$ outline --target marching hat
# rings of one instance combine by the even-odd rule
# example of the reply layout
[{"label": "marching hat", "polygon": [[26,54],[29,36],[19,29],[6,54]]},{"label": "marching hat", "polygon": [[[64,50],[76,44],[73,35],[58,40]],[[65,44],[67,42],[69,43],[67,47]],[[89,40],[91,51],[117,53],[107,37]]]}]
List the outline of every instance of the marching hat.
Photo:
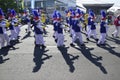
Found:
[{"label": "marching hat", "polygon": [[1,8],[0,9],[0,20],[4,18],[4,14]]},{"label": "marching hat", "polygon": [[102,10],[101,13],[101,20],[106,20],[106,15],[105,11]]}]

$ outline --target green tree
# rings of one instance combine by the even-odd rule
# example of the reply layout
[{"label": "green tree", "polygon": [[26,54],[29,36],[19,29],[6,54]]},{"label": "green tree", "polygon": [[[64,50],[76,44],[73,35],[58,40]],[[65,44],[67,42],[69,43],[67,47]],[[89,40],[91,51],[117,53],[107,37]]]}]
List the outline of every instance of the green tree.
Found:
[{"label": "green tree", "polygon": [[22,8],[21,4],[20,6],[21,3],[19,3],[23,0],[0,0],[0,8],[2,8],[5,13],[7,12],[8,8],[13,9],[14,9],[18,12],[20,12]]}]

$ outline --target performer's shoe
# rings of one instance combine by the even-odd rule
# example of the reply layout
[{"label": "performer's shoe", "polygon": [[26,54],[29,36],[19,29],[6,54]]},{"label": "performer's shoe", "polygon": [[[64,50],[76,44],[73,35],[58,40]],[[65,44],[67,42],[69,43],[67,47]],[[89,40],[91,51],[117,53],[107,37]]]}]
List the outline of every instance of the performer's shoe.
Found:
[{"label": "performer's shoe", "polygon": [[47,47],[44,45],[42,45],[42,49],[45,49]]},{"label": "performer's shoe", "polygon": [[54,38],[55,38],[54,34],[53,37]]},{"label": "performer's shoe", "polygon": [[70,46],[76,46],[72,43],[70,43]]},{"label": "performer's shoe", "polygon": [[119,36],[116,36],[116,38],[119,38]]},{"label": "performer's shoe", "polygon": [[35,44],[35,47],[40,47],[40,45],[39,44]]},{"label": "performer's shoe", "polygon": [[14,47],[11,45],[7,45],[9,46],[5,46],[8,48]]},{"label": "performer's shoe", "polygon": [[98,47],[100,47],[100,44],[97,44]]},{"label": "performer's shoe", "polygon": [[55,39],[56,44],[57,43],[57,39]]},{"label": "performer's shoe", "polygon": [[5,46],[6,47],[1,47],[1,49],[5,49],[7,47]]},{"label": "performer's shoe", "polygon": [[88,38],[85,39],[88,41],[90,41],[90,39]]},{"label": "performer's shoe", "polygon": [[97,43],[99,39],[95,39],[95,40]]},{"label": "performer's shoe", "polygon": [[114,34],[112,34],[112,37],[114,37]]},{"label": "performer's shoe", "polygon": [[105,46],[105,44],[101,44],[101,46]]},{"label": "performer's shoe", "polygon": [[82,47],[86,45],[85,44],[81,44]]}]

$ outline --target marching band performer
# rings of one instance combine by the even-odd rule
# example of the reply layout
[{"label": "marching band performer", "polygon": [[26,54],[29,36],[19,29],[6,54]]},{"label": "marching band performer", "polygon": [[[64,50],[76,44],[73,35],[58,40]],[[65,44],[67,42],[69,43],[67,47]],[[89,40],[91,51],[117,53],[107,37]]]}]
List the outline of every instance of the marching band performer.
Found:
[{"label": "marching band performer", "polygon": [[16,13],[14,9],[13,10],[12,8],[11,13],[9,17],[10,24],[9,28],[11,32],[10,39],[11,40],[17,40],[18,39],[17,34],[17,30],[16,32],[15,26],[17,25],[17,21],[15,17],[16,17]]},{"label": "marching band performer", "polygon": [[103,11],[101,11],[101,15],[102,19],[101,17],[100,30],[100,37],[98,42],[97,45],[105,45],[106,33],[107,31],[106,26],[107,28],[106,17],[106,13]]},{"label": "marching band performer", "polygon": [[86,35],[88,36],[89,31],[90,33],[91,27],[91,17],[93,16],[90,15],[92,11],[90,8],[88,15],[87,26],[87,31]]},{"label": "marching band performer", "polygon": [[27,22],[28,28],[26,30],[27,33],[29,33],[31,29],[31,20],[29,12],[29,10],[24,10],[24,14],[26,19],[26,24]]},{"label": "marching band performer", "polygon": [[20,30],[20,23],[18,19],[16,17],[14,20],[16,33],[18,39],[19,36]]},{"label": "marching band performer", "polygon": [[120,31],[120,15],[118,15],[114,22],[115,27],[116,29],[112,34],[113,37],[118,37],[118,35]]},{"label": "marching band performer", "polygon": [[6,25],[6,22],[4,20],[5,17],[3,12],[1,8],[0,9],[0,32],[1,44],[1,49],[4,48],[5,48],[5,41],[7,41],[7,47],[10,47],[10,41],[8,35],[6,31],[6,27],[5,29]]},{"label": "marching band performer", "polygon": [[57,42],[57,33],[58,35],[57,30],[57,11],[54,11],[52,18],[53,18],[53,31],[54,29],[53,37],[55,38],[55,42]]},{"label": "marching band performer", "polygon": [[90,31],[88,33],[87,38],[88,42],[91,36],[92,33],[94,38],[97,42],[98,41],[96,31],[96,26],[97,24],[95,22],[95,14],[92,12],[90,12],[91,17],[90,22]]},{"label": "marching band performer", "polygon": [[64,45],[64,41],[63,28],[64,28],[62,24],[61,23],[61,15],[58,11],[57,14],[57,47],[65,46]]},{"label": "marching band performer", "polygon": [[68,17],[70,30],[70,35],[72,38],[72,15],[71,15],[73,10],[71,8],[67,11],[70,11],[68,13]]},{"label": "marching band performer", "polygon": [[43,37],[43,31],[42,24],[40,20],[39,15],[37,11],[33,11],[34,22],[33,23],[35,34],[35,42],[36,46],[42,46],[42,49],[46,48],[45,43]]},{"label": "marching band performer", "polygon": [[77,38],[78,38],[81,45],[82,46],[84,46],[84,43],[82,37],[81,30],[80,17],[79,10],[76,10],[75,17],[75,21],[73,21],[73,29],[75,33],[73,36],[72,43],[69,45],[74,46],[74,44],[73,44]]},{"label": "marching band performer", "polygon": [[43,33],[46,34],[47,34],[46,27],[46,17],[44,13],[45,12],[41,12],[41,21],[44,25],[43,26]]}]

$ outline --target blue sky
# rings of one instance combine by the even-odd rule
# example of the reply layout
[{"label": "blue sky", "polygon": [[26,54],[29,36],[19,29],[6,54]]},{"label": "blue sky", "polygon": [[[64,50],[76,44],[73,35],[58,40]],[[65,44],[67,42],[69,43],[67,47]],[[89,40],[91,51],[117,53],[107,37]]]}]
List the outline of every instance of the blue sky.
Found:
[{"label": "blue sky", "polygon": [[77,0],[77,2],[84,3],[114,3],[114,6],[120,6],[120,0]]}]

